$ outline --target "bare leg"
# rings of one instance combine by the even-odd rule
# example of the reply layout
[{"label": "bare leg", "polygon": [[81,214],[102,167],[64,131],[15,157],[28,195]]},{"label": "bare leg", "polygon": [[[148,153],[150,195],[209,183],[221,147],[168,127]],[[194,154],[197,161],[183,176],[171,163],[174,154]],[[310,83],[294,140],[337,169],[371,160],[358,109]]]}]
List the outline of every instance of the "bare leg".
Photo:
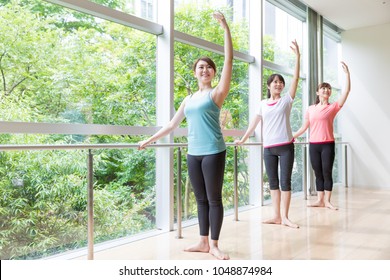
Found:
[{"label": "bare leg", "polygon": [[271,196],[274,213],[274,217],[271,219],[265,221],[262,223],[269,224],[281,224],[282,222],[281,214],[280,211],[281,197],[281,193],[279,189],[277,190],[271,190]]},{"label": "bare leg", "polygon": [[229,255],[221,251],[218,246],[218,240],[211,240],[211,243],[209,253],[217,258],[217,259],[222,260],[226,260],[230,259]]},{"label": "bare leg", "polygon": [[184,251],[191,252],[199,252],[208,253],[210,250],[210,248],[208,236],[201,236],[200,240],[199,242],[184,249]]},{"label": "bare leg", "polygon": [[317,201],[313,203],[308,205],[308,207],[325,207],[324,198],[324,191],[317,191]]},{"label": "bare leg", "polygon": [[338,210],[338,208],[336,206],[332,205],[330,201],[331,197],[332,191],[325,191],[325,195],[324,206],[330,209],[334,210]]},{"label": "bare leg", "polygon": [[291,191],[282,191],[281,194],[282,207],[281,224],[290,227],[295,228],[299,228],[299,226],[297,224],[293,223],[289,220],[288,215],[290,205],[291,197]]}]

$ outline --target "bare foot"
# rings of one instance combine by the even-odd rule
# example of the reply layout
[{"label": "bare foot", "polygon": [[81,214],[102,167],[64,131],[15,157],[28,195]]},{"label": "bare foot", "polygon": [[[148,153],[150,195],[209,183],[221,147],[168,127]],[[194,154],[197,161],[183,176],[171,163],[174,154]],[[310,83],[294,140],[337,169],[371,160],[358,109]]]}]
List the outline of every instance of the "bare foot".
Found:
[{"label": "bare foot", "polygon": [[281,224],[285,226],[298,229],[299,227],[300,226],[296,224],[291,222],[288,218],[285,218],[283,219]]},{"label": "bare foot", "polygon": [[329,202],[326,202],[324,206],[325,207],[326,207],[333,210],[338,210],[338,207],[337,207],[333,205]]},{"label": "bare foot", "polygon": [[208,253],[210,250],[209,244],[208,244],[204,242],[199,242],[199,243],[192,245],[184,249],[184,251],[189,252],[199,252]]},{"label": "bare foot", "polygon": [[325,203],[322,201],[317,201],[311,204],[307,205],[307,207],[325,207]]},{"label": "bare foot", "polygon": [[217,258],[217,259],[222,260],[228,260],[230,259],[229,255],[225,253],[218,249],[220,248],[216,247],[212,247],[211,249],[210,247],[209,253]]},{"label": "bare foot", "polygon": [[282,222],[281,218],[274,218],[267,220],[263,221],[264,224],[281,224]]}]

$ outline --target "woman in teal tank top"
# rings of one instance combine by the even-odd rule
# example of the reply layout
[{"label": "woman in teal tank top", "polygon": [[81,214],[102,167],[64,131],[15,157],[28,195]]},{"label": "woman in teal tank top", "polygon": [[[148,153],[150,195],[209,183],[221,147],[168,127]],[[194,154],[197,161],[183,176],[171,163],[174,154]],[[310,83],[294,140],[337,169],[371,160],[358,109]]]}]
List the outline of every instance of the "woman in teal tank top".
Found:
[{"label": "woman in teal tank top", "polygon": [[212,15],[224,30],[224,63],[219,83],[216,87],[212,88],[212,81],[216,74],[216,65],[209,57],[202,57],[195,61],[193,68],[194,74],[198,81],[198,91],[185,98],[170,122],[149,138],[139,143],[139,149],[143,149],[148,145],[167,135],[177,128],[186,116],[188,124],[188,149],[187,160],[189,177],[193,188],[197,203],[200,238],[199,242],[184,250],[190,252],[207,252],[219,259],[229,259],[229,255],[219,249],[218,242],[223,220],[222,190],[225,165],[226,149],[219,121],[220,110],[229,92],[232,73],[233,57],[233,48],[230,30],[223,14],[217,12]]}]

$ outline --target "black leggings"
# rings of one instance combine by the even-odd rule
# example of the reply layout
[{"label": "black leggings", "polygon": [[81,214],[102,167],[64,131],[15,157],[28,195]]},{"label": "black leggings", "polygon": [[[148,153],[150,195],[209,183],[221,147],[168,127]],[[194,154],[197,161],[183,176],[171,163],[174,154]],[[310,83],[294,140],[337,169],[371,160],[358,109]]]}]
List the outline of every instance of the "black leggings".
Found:
[{"label": "black leggings", "polygon": [[269,182],[270,190],[279,190],[279,177],[278,166],[280,160],[280,188],[284,191],[291,191],[291,182],[292,172],[294,161],[294,143],[284,145],[267,148],[264,148],[264,161],[267,174]]},{"label": "black leggings", "polygon": [[315,173],[316,181],[316,187],[317,191],[332,191],[333,185],[332,170],[335,157],[335,145],[334,141],[329,143],[325,143],[317,144],[310,143],[309,150],[310,158],[312,167]]},{"label": "black leggings", "polygon": [[225,166],[226,150],[217,154],[202,156],[187,155],[187,160],[189,177],[193,188],[197,203],[199,227],[201,236],[209,236],[209,229],[211,229],[211,239],[218,241],[222,225],[224,214],[222,199],[222,190]]}]

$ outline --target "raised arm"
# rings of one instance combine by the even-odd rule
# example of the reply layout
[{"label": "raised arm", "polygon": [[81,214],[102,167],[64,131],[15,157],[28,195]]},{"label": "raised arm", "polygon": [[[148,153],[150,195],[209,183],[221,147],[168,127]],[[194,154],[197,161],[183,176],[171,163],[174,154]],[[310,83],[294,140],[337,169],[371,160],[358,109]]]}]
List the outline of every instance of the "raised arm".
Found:
[{"label": "raised arm", "polygon": [[345,72],[346,78],[346,82],[344,90],[337,102],[341,108],[344,104],[349,94],[351,88],[350,77],[350,73],[347,65],[342,61],[341,63],[342,65],[343,71]]},{"label": "raised arm", "polygon": [[248,126],[247,130],[243,136],[240,140],[236,140],[235,143],[239,145],[240,145],[246,142],[250,135],[252,135],[258,124],[261,120],[262,118],[260,115],[256,114],[256,115],[251,121]]},{"label": "raised arm", "polygon": [[292,99],[294,99],[295,98],[299,80],[300,66],[300,54],[299,47],[295,39],[292,43],[292,45],[290,48],[292,49],[296,56],[296,60],[294,72],[294,75],[290,86],[289,93]]},{"label": "raised arm", "polygon": [[229,92],[230,88],[231,78],[232,74],[233,58],[233,48],[231,35],[229,27],[223,14],[219,12],[214,12],[213,16],[219,23],[224,30],[224,63],[223,68],[221,74],[220,80],[213,93],[213,99],[217,106],[221,108],[223,103]]},{"label": "raised arm", "polygon": [[171,132],[176,128],[177,128],[184,118],[185,117],[184,112],[185,103],[188,97],[186,97],[175,114],[174,116],[169,123],[168,123],[153,135],[147,139],[139,142],[138,144],[139,144],[138,150],[141,150],[145,148],[151,143],[152,143],[165,136]]}]

